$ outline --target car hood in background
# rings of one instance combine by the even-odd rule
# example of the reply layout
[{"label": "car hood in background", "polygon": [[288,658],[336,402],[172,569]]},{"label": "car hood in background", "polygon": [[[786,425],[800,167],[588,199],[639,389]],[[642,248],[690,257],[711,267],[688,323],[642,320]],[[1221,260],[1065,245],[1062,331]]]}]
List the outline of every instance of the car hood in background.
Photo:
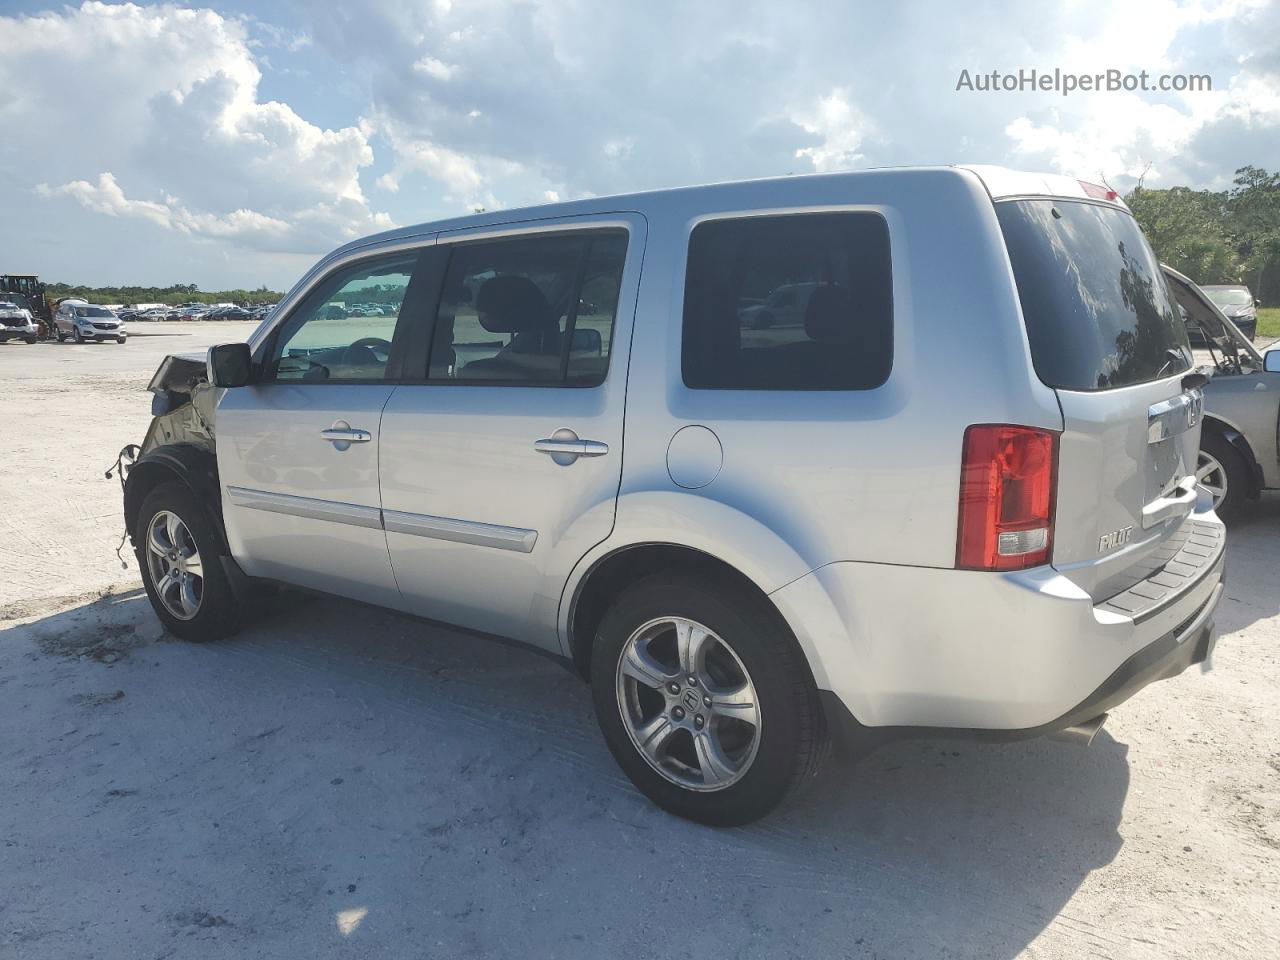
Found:
[{"label": "car hood in background", "polygon": [[1230,343],[1248,355],[1261,370],[1262,357],[1251,341],[1221,309],[1189,278],[1165,264],[1160,265],[1169,282],[1197,299],[1206,309],[1203,317],[1197,319],[1197,323],[1203,328],[1208,324],[1212,325],[1213,329],[1206,329],[1205,333],[1220,343]]}]

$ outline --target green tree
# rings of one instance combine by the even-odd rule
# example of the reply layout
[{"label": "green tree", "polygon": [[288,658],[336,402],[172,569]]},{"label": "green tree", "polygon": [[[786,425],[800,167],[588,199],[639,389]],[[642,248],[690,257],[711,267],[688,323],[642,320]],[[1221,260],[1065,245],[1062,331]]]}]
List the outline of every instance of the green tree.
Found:
[{"label": "green tree", "polygon": [[1200,283],[1235,283],[1240,270],[1239,258],[1231,239],[1224,230],[1224,217],[1228,201],[1228,194],[1193,190],[1187,187],[1153,190],[1138,186],[1125,199],[1160,260]]},{"label": "green tree", "polygon": [[1125,198],[1160,259],[1202,284],[1219,283],[1246,283],[1263,302],[1280,301],[1280,175],[1252,165],[1237,169],[1231,189],[1222,192],[1192,190],[1184,186],[1154,191],[1139,185]]},{"label": "green tree", "polygon": [[1280,173],[1270,173],[1259,167],[1247,166],[1237,170],[1229,196],[1227,228],[1234,240],[1246,281],[1257,296],[1261,295],[1269,276],[1280,267]]}]

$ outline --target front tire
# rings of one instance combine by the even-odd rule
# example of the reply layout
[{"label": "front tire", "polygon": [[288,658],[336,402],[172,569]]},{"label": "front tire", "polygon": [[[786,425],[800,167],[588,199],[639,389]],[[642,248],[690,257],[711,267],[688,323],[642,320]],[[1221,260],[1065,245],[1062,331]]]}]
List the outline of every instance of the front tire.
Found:
[{"label": "front tire", "polygon": [[1229,519],[1239,515],[1247,498],[1248,484],[1248,469],[1244,460],[1225,438],[1217,433],[1205,431],[1202,435],[1201,446],[1196,473],[1197,479],[1213,496],[1215,510],[1222,519]]},{"label": "front tire", "polygon": [[81,331],[77,328],[73,332],[74,342],[80,344],[85,343],[85,339]]},{"label": "front tire", "polygon": [[599,628],[592,653],[591,678],[596,715],[610,751],[632,782],[656,804],[682,817],[717,826],[741,825],[762,817],[778,805],[797,782],[816,772],[822,731],[815,686],[800,649],[772,606],[729,580],[658,574],[631,585],[607,612]]},{"label": "front tire", "polygon": [[194,642],[220,639],[233,633],[239,625],[238,606],[229,580],[221,562],[221,540],[211,514],[184,483],[172,482],[159,485],[144,497],[134,528],[135,551],[148,597],[155,612],[169,633]]}]

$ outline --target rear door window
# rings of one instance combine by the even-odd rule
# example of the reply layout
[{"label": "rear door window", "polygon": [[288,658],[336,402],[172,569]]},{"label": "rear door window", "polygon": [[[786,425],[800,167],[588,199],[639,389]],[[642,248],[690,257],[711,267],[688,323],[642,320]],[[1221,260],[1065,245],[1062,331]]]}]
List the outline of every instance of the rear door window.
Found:
[{"label": "rear door window", "polygon": [[719,219],[699,223],[691,233],[684,299],[682,366],[684,384],[693,389],[796,390],[859,390],[876,388],[886,381],[892,364],[892,304],[889,235],[885,220],[875,213],[843,212]]},{"label": "rear door window", "polygon": [[542,385],[597,386],[605,380],[628,238],[625,230],[599,229],[567,233],[460,242],[452,247],[434,325],[429,364],[430,381],[497,386]]},{"label": "rear door window", "polygon": [[1045,384],[1058,389],[1094,391],[1128,386],[1182,373],[1193,365],[1186,331],[1157,261],[1131,214],[1118,208],[1082,202],[1038,199],[997,202],[996,211],[1009,253],[1037,375]]}]

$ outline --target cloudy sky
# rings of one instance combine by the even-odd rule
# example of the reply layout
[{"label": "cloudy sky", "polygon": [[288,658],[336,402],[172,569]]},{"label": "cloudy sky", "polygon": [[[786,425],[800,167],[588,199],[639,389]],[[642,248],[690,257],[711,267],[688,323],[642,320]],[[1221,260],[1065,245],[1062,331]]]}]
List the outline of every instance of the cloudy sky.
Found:
[{"label": "cloudy sky", "polygon": [[[464,212],[689,183],[899,164],[981,162],[1070,173],[1127,188],[1145,168],[1149,186],[1223,187],[1242,164],[1280,167],[1280,1],[1061,2],[1055,12],[1015,0],[877,3],[729,0],[629,3],[602,0],[352,0],[348,2],[215,0],[207,5],[84,3],[80,6],[0,0],[0,272],[27,271],[66,282],[288,287],[318,255],[346,240],[390,227]],[[957,92],[960,74],[1031,69],[1089,74],[1106,70],[1209,74],[1213,91],[1190,93]]]}]

